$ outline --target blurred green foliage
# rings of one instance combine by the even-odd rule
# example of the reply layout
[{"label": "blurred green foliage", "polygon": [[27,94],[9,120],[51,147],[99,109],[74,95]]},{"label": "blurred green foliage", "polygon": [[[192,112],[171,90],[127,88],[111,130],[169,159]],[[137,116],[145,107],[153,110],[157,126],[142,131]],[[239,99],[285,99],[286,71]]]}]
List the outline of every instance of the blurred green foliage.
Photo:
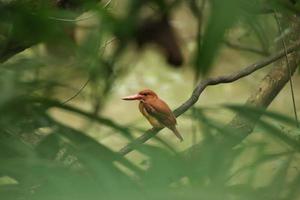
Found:
[{"label": "blurred green foliage", "polygon": [[[188,1],[138,0],[124,1],[120,10],[110,9],[110,2],[84,1],[19,1],[0,1],[0,81],[0,198],[4,200],[34,200],[125,199],[242,199],[299,199],[300,174],[295,161],[298,156],[300,131],[294,127],[295,121],[286,116],[256,108],[232,105],[223,108],[240,114],[251,123],[258,120],[256,116],[262,114],[266,117],[258,122],[257,130],[269,134],[270,143],[276,141],[280,147],[277,153],[269,152],[267,140],[245,142],[233,148],[227,143],[219,139],[225,136],[230,140],[235,140],[231,136],[236,130],[207,116],[205,109],[195,108],[186,116],[193,121],[203,136],[202,141],[182,152],[169,148],[167,141],[160,146],[146,144],[138,146],[136,150],[147,157],[143,163],[135,163],[113,151],[86,134],[83,130],[78,130],[54,118],[49,111],[54,108],[63,110],[112,130],[129,141],[133,140],[133,129],[117,123],[110,119],[99,116],[116,81],[129,72],[129,67],[123,65],[122,60],[133,43],[143,49],[146,43],[157,43],[161,48],[157,52],[163,52],[167,60],[174,55],[180,57],[180,49],[173,50],[172,42],[177,42],[169,23],[164,24],[179,7],[189,3]],[[239,0],[221,1],[213,0],[208,2],[207,19],[200,19],[206,28],[196,49],[193,69],[196,75],[205,75],[209,72],[228,31],[235,26],[245,29],[251,29],[248,44],[254,41],[267,51],[273,48],[270,40],[275,38],[274,30],[266,30],[274,24],[269,18],[253,17],[253,13],[258,12],[263,1],[253,1]],[[63,101],[69,98],[66,93],[74,90],[71,83],[79,78],[89,80],[89,101],[91,105],[91,111],[84,110]],[[77,44],[74,34],[84,11],[89,11],[95,21],[83,40]],[[146,37],[141,36],[141,27],[145,28],[150,19],[152,25],[158,21],[170,28],[166,31],[161,32],[155,28],[155,34]],[[35,53],[42,42],[47,55]],[[11,57],[33,45],[37,45],[30,51]],[[108,42],[113,40],[115,44],[106,51]],[[286,12],[286,7],[270,4]],[[261,172],[266,165],[268,174]],[[201,5],[198,0],[195,5]],[[171,60],[170,66],[175,65]]]}]

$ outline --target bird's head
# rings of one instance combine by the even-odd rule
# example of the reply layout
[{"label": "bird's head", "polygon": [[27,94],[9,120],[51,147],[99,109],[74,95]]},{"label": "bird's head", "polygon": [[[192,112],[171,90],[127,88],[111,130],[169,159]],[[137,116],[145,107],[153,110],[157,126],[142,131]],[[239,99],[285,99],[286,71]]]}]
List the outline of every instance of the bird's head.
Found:
[{"label": "bird's head", "polygon": [[135,100],[146,101],[148,100],[157,98],[157,94],[151,90],[150,89],[146,89],[144,90],[143,90],[136,94],[128,96],[121,98],[124,100]]}]

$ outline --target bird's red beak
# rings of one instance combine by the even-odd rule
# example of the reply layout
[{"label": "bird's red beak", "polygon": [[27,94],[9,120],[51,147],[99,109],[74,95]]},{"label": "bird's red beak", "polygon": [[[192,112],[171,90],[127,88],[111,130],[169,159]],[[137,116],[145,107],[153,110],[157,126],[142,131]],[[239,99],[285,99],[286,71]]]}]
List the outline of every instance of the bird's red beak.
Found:
[{"label": "bird's red beak", "polygon": [[121,98],[124,100],[140,100],[144,97],[143,96],[139,94],[135,94],[135,95],[128,96]]}]

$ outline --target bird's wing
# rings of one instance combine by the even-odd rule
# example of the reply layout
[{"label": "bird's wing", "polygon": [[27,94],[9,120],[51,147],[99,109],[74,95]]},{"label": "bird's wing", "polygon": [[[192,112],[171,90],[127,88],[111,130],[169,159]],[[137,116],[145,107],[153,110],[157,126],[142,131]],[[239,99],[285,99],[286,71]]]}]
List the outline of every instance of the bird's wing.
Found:
[{"label": "bird's wing", "polygon": [[175,125],[176,123],[176,119],[173,113],[167,104],[163,101],[159,99],[156,100],[152,102],[144,102],[144,106],[147,112],[154,117],[164,125],[166,126]]}]

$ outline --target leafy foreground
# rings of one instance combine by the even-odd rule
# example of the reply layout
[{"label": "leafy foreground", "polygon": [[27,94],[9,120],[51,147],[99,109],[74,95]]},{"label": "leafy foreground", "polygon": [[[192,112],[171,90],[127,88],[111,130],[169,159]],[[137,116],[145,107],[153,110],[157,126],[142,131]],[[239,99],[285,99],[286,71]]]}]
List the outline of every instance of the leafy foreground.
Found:
[{"label": "leafy foreground", "polygon": [[[255,135],[261,134],[266,139],[250,140],[232,148],[220,139],[225,135],[229,138],[232,133],[236,134],[234,129],[207,117],[205,110],[195,108],[189,116],[194,120],[203,136],[202,141],[183,152],[177,153],[164,146],[142,145],[135,149],[146,156],[145,163],[133,163],[81,132],[59,123],[53,119],[47,114],[47,110],[54,105],[63,107],[63,105],[49,101],[17,97],[1,106],[1,113],[7,113],[6,117],[1,119],[0,160],[1,158],[0,173],[0,193],[1,199],[9,200],[14,199],[46,200],[60,199],[64,200],[89,199],[229,199],[297,199],[299,195],[300,174],[297,168],[298,146],[296,146],[300,130],[281,127],[291,127],[295,123],[292,119],[277,113],[266,112],[262,110],[240,106],[227,106],[227,108],[243,115],[250,122],[257,113],[264,112],[264,118],[258,122],[258,126]],[[26,130],[34,130],[37,134],[42,127],[49,129],[48,133],[37,140],[36,144],[28,143],[28,137],[34,135]],[[129,131],[114,124],[105,123],[123,136]],[[16,113],[4,111],[12,107],[17,108]],[[32,123],[33,118],[27,118],[27,113],[38,118]],[[269,147],[271,143],[277,148],[270,151]],[[276,140],[279,135],[280,141]]]}]

